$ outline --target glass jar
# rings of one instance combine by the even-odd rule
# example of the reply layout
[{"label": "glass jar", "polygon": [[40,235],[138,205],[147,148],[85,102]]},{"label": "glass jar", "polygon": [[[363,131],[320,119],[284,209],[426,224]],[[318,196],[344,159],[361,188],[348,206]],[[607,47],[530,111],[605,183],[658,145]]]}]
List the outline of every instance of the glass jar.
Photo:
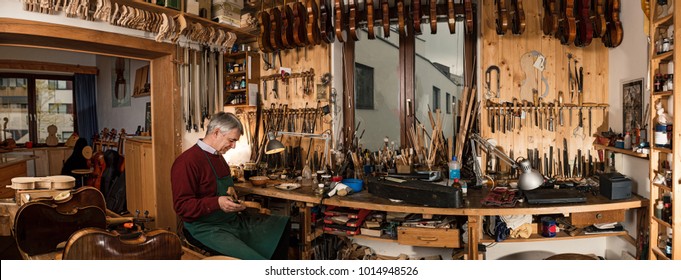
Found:
[{"label": "glass jar", "polygon": [[670,170],[666,170],[665,173],[665,180],[666,186],[672,186],[672,171]]}]

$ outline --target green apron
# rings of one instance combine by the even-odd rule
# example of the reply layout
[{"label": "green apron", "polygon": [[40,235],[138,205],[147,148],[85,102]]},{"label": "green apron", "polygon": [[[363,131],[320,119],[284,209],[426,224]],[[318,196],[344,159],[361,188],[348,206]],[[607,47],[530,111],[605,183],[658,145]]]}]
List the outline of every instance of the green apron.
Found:
[{"label": "green apron", "polygon": [[[184,222],[184,226],[195,239],[212,249],[224,255],[242,259],[254,260],[271,258],[283,233],[288,221],[288,217],[257,214],[246,212],[236,213],[232,212],[228,213],[219,210],[191,222]],[[233,179],[229,176],[219,178],[210,160],[206,157],[217,179],[217,196],[226,196],[228,189],[234,185]]]}]

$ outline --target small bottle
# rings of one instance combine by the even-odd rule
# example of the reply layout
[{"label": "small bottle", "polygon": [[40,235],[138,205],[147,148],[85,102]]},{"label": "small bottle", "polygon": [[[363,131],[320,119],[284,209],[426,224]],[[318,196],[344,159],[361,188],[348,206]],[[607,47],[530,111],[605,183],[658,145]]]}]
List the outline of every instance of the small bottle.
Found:
[{"label": "small bottle", "polygon": [[324,188],[324,184],[320,183],[319,183],[315,189],[315,195],[317,196],[321,196],[319,197],[323,196],[325,190]]},{"label": "small bottle", "polygon": [[453,156],[451,161],[448,163],[449,171],[449,182],[454,182],[455,179],[460,179],[460,165],[458,161],[457,160],[456,156]]},{"label": "small bottle", "polygon": [[312,184],[312,177],[311,170],[309,166],[309,160],[305,165],[302,171],[302,178],[301,185],[304,186],[311,186]]},{"label": "small bottle", "polygon": [[629,132],[626,132],[626,133],[624,137],[624,149],[628,149],[627,150],[631,149],[632,144],[631,141],[631,136]]},{"label": "small bottle", "polygon": [[467,183],[464,181],[462,181],[461,184],[462,193],[464,197],[467,196]]},{"label": "small bottle", "polygon": [[672,254],[672,236],[673,235],[669,234],[666,242],[665,251],[665,255],[669,258],[671,258]]},{"label": "small bottle", "polygon": [[654,214],[656,218],[661,219],[662,219],[662,212],[664,208],[663,203],[661,200],[658,200],[657,205],[656,203]]}]

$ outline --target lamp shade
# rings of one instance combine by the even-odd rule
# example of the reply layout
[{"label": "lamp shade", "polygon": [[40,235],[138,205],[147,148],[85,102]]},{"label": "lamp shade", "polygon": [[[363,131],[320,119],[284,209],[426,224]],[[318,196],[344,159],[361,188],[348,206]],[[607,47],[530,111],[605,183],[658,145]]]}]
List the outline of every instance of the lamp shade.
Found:
[{"label": "lamp shade", "polygon": [[285,150],[284,146],[280,141],[276,139],[276,137],[273,132],[268,132],[268,140],[269,140],[265,148],[265,154],[274,154],[279,153]]},{"label": "lamp shade", "polygon": [[544,179],[541,173],[536,170],[532,169],[529,160],[525,159],[519,163],[520,168],[522,173],[519,178],[518,187],[522,190],[526,191],[535,189],[539,187],[544,183]]}]

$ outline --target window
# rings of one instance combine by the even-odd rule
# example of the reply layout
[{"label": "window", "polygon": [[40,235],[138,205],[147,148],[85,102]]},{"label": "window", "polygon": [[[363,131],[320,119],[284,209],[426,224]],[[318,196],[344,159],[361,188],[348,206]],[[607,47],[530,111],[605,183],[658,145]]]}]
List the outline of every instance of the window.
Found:
[{"label": "window", "polygon": [[374,109],[374,70],[373,68],[359,63],[355,63],[355,75],[356,79],[355,88],[355,103],[356,109]]},{"label": "window", "polygon": [[440,109],[440,89],[437,87],[433,87],[433,94],[432,111],[435,112],[436,112],[436,110]]},{"label": "window", "polygon": [[451,95],[448,91],[446,94],[446,105],[445,103],[446,108],[446,112],[447,114],[451,114],[451,99]]},{"label": "window", "polygon": [[0,132],[0,141],[12,137],[19,145],[29,141],[37,143],[44,143],[49,134],[46,128],[51,125],[56,125],[58,129],[56,135],[60,143],[66,141],[62,133],[75,131],[74,101],[72,87],[73,77],[68,76],[41,75],[0,73],[0,119],[7,118],[6,128]]}]

